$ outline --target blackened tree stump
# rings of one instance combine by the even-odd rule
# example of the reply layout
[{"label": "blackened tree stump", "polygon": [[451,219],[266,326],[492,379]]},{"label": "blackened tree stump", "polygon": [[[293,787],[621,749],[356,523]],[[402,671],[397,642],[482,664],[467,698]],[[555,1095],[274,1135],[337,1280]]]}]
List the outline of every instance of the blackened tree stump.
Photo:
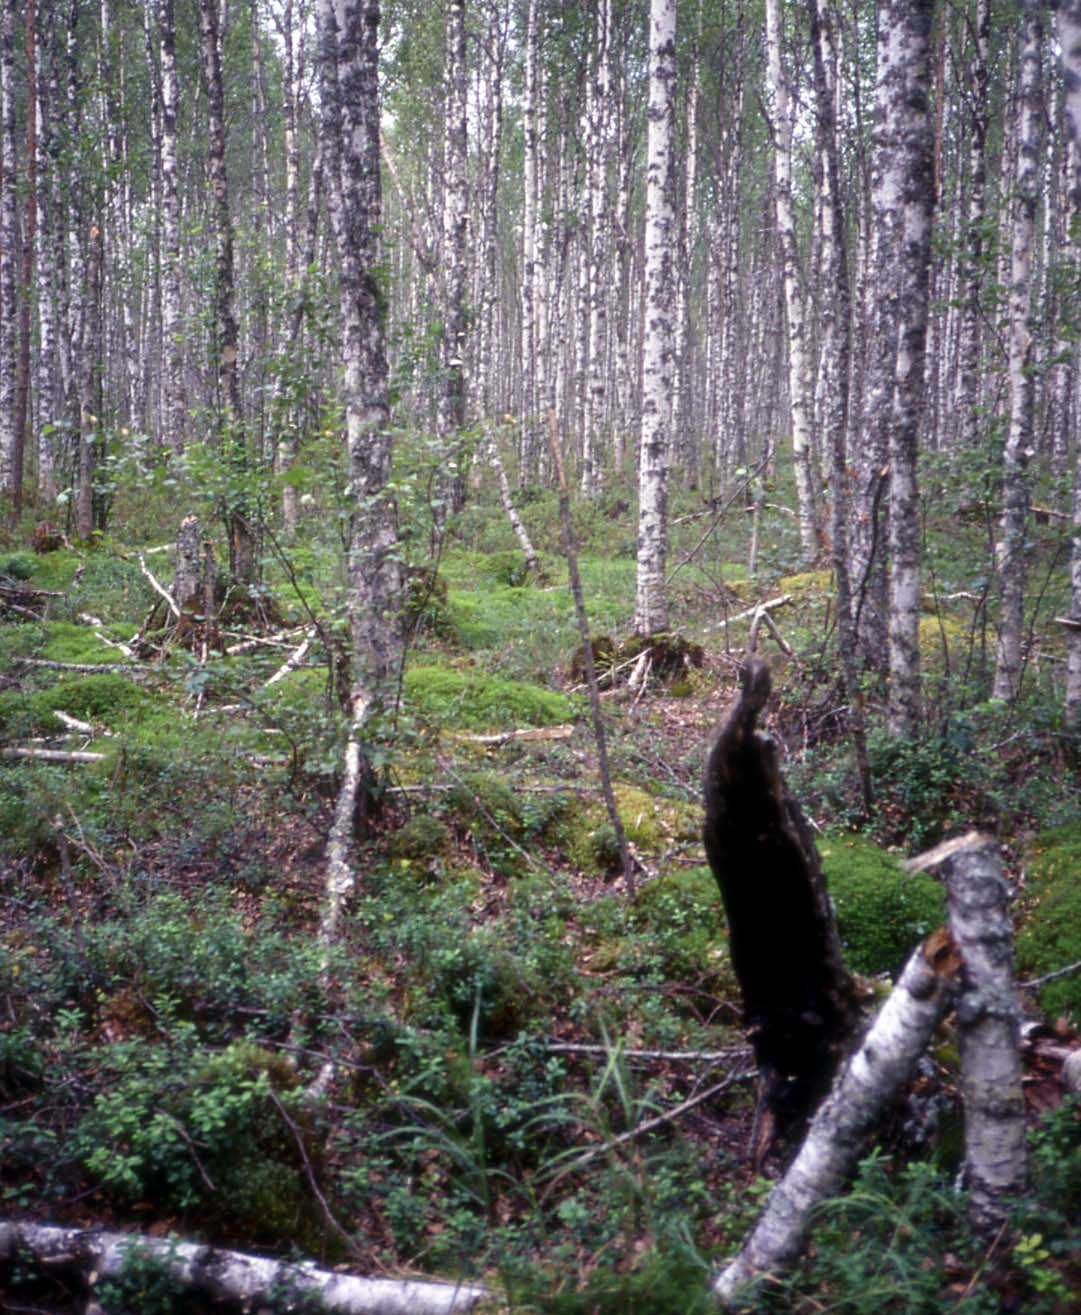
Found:
[{"label": "blackened tree stump", "polygon": [[771,693],[770,671],[763,659],[750,656],[740,669],[741,692],[714,737],[705,772],[705,848],[726,908],[731,958],[743,997],[744,1016],[759,1068],[756,1158],[761,1159],[774,1141],[786,1146],[797,1140],[829,1086],[860,1014],[855,985],[844,964],[819,857],[808,824],[780,772],[776,745],[755,727]]}]

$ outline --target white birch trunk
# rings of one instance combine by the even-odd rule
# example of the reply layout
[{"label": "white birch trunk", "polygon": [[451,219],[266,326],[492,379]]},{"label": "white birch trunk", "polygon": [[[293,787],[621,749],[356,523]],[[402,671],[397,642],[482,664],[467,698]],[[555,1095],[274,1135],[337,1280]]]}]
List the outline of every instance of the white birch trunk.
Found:
[{"label": "white birch trunk", "polygon": [[179,86],[176,63],[174,0],[158,0],[158,18],[162,88],[161,173],[162,185],[162,276],[161,280],[163,359],[161,429],[165,443],[176,453],[182,451],[185,438],[185,405],[184,396],[180,269],[181,261],[177,128],[179,105]]},{"label": "white birch trunk", "polygon": [[350,603],[354,691],[370,695],[367,706],[378,708],[400,668],[403,655],[400,609],[401,571],[397,548],[397,510],[389,484],[393,451],[387,395],[387,363],[380,293],[376,278],[377,235],[382,213],[379,163],[378,4],[375,0],[318,0],[323,144],[328,203],[338,256],[347,441],[354,512],[349,555]]},{"label": "white birch trunk", "polygon": [[712,1289],[723,1306],[730,1307],[752,1296],[752,1286],[797,1258],[807,1238],[814,1206],[839,1191],[887,1107],[905,1085],[949,1003],[955,961],[947,956],[944,963],[931,950],[933,937],[912,955],[887,1001],[815,1117],[797,1157],[770,1194],[765,1211],[738,1254],[717,1276]]},{"label": "white birch trunk", "polygon": [[[1069,210],[1073,225],[1081,225],[1081,0],[1060,0],[1057,17],[1057,32],[1063,65],[1065,89],[1065,122],[1069,147],[1068,178]],[[1076,444],[1074,459],[1072,514],[1071,575],[1072,616],[1081,623],[1081,444]],[[1068,630],[1068,643],[1065,713],[1066,727],[1072,731],[1081,730],[1081,628]],[[1081,258],[1076,245],[1073,250],[1074,260]]]},{"label": "white birch trunk", "polygon": [[674,386],[675,293],[674,262],[678,239],[672,201],[672,172],[674,137],[676,0],[651,0],[649,51],[649,115],[647,157],[644,320],[642,358],[643,391],[640,448],[637,572],[636,632],[648,636],[668,629],[668,613],[665,580],[668,532],[667,492],[671,449],[672,402]]},{"label": "white birch trunk", "polygon": [[800,280],[799,257],[792,192],[792,152],[793,130],[789,85],[783,67],[779,0],[766,0],[767,91],[774,149],[774,206],[783,278],[788,350],[788,379],[792,443],[802,555],[806,563],[814,562],[820,547],[813,453],[813,402],[808,335],[810,329]]},{"label": "white birch trunk", "polygon": [[1033,373],[1032,280],[1033,247],[1040,166],[1039,152],[1041,115],[1040,76],[1043,4],[1038,0],[1023,0],[1023,46],[1020,71],[1009,284],[1009,341],[1007,366],[1010,395],[1009,423],[1004,457],[1001,535],[997,550],[1000,604],[999,630],[993,696],[1011,703],[1019,691],[1022,665],[1023,608],[1027,573],[1026,546],[1030,499],[1028,468],[1034,445],[1035,378]]},{"label": "white birch trunk", "polygon": [[537,384],[538,335],[537,331],[539,274],[538,263],[539,136],[537,122],[539,110],[538,0],[529,0],[527,18],[525,60],[525,97],[522,111],[524,146],[523,175],[522,303],[521,309],[522,445],[519,479],[528,486],[537,476],[539,410]]},{"label": "white birch trunk", "polygon": [[16,439],[17,308],[17,262],[18,258],[16,104],[14,41],[16,0],[3,0],[0,12],[0,492],[13,492]]},{"label": "white birch trunk", "polygon": [[900,243],[895,266],[898,325],[896,365],[889,441],[890,545],[889,596],[889,724],[894,734],[914,736],[920,727],[920,705],[918,624],[920,612],[920,531],[917,460],[921,423],[926,407],[924,372],[928,312],[933,202],[932,138],[929,111],[929,43],[933,0],[891,0],[883,14],[890,31],[885,77],[892,97],[890,113],[897,132],[884,187],[886,206],[900,216]]}]

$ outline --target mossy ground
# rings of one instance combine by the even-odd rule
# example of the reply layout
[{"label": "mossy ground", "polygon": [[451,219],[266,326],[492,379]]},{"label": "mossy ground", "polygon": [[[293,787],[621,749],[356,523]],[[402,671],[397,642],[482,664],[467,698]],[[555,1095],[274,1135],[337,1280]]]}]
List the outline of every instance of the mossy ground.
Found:
[{"label": "mossy ground", "polygon": [[[744,1157],[753,1106],[747,1083],[735,1081],[699,1110],[622,1139],[719,1077],[707,1057],[740,1048],[739,1004],[716,886],[701,854],[699,782],[706,737],[728,702],[750,618],[723,627],[723,617],[786,591],[798,597],[776,620],[799,657],[785,657],[763,630],[779,693],[766,724],[814,821],[850,965],[865,973],[892,973],[942,911],[932,879],[903,876],[891,855],[971,825],[1000,826],[1008,839],[1077,811],[1077,789],[1040,668],[1029,701],[1010,713],[969,697],[969,622],[962,602],[922,621],[932,731],[917,743],[871,737],[878,802],[859,834],[845,828],[858,811],[826,619],[832,604],[828,572],[800,570],[792,518],[766,510],[759,576],[747,578],[743,521],[722,517],[693,556],[710,512],[697,494],[674,492],[672,628],[706,650],[685,686],[604,702],[617,804],[628,838],[649,869],[632,900],[616,868],[590,727],[569,670],[579,637],[550,494],[522,506],[544,560],[544,578],[532,581],[495,506],[461,521],[441,560],[433,617],[417,631],[398,722],[381,726],[369,745],[383,794],[353,855],[357,881],[329,961],[318,937],[325,861],[346,725],[318,643],[310,667],[265,685],[298,639],[232,656],[168,653],[142,680],[17,667],[19,656],[84,663],[125,660],[93,631],[123,643],[137,631],[154,597],[132,554],[113,542],[13,562],[32,584],[64,591],[42,621],[0,624],[0,734],[71,745],[56,708],[92,722],[105,762],[81,766],[0,762],[0,985],[9,1009],[0,1027],[0,1092],[9,1108],[3,1188],[9,1207],[83,1221],[88,1200],[103,1223],[183,1228],[240,1244],[295,1245],[334,1258],[335,1237],[312,1188],[357,1240],[348,1259],[358,1266],[489,1276],[538,1310],[693,1310],[715,1258],[736,1245],[762,1193]],[[1022,891],[1021,970],[1032,974],[1074,959],[1071,881],[1081,843],[1074,829],[1038,839]],[[634,617],[634,542],[616,492],[576,511],[590,623],[622,643]],[[266,579],[284,623],[320,622],[344,636],[345,571],[331,516],[266,563]],[[935,1297],[951,1290],[940,1261],[947,1245],[973,1291],[988,1291],[953,1217],[931,1241],[901,1168],[872,1183],[881,1216],[906,1210],[891,1245],[913,1248],[916,1288]],[[842,1307],[852,1290],[841,1269],[872,1273],[878,1214],[854,1231],[836,1227],[816,1254],[815,1300]],[[330,1058],[336,1067],[333,1100],[307,1122],[295,1098]],[[568,736],[484,742],[486,732],[569,726]],[[943,592],[955,588],[954,543],[935,547]],[[286,1106],[312,1159],[307,1167],[270,1091]],[[1075,1012],[1073,978],[1042,1005]],[[154,1125],[162,1148],[137,1164],[141,1132]],[[165,553],[148,560],[163,581],[172,571]],[[194,1146],[217,1193],[200,1178]]]}]

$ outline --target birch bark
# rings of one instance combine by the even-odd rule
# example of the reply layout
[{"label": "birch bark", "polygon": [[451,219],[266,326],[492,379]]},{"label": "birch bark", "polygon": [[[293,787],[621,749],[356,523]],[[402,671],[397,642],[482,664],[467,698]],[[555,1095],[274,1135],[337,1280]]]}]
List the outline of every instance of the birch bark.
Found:
[{"label": "birch bark", "polygon": [[177,151],[177,124],[179,104],[179,85],[177,72],[174,0],[159,0],[158,16],[162,92],[161,172],[162,186],[162,326],[163,346],[162,415],[161,426],[164,439],[174,453],[182,452],[185,436],[185,417],[181,315],[181,283],[180,208]]},{"label": "birch bark", "polygon": [[889,0],[884,17],[890,34],[885,75],[891,97],[891,112],[896,134],[885,184],[886,203],[900,218],[900,243],[896,261],[894,291],[897,303],[897,350],[889,444],[890,544],[889,601],[889,725],[895,734],[914,736],[920,725],[918,621],[920,613],[920,532],[917,461],[920,427],[925,408],[924,367],[928,315],[933,197],[933,147],[929,111],[929,48],[933,0]]},{"label": "birch bark", "polygon": [[13,494],[15,481],[16,434],[17,296],[17,266],[18,232],[17,207],[15,65],[15,0],[4,0],[0,16],[0,491]]},{"label": "birch bark", "polygon": [[353,510],[349,555],[349,567],[354,709],[377,708],[397,675],[403,655],[400,610],[401,573],[397,550],[397,512],[390,482],[392,450],[387,393],[388,374],[381,292],[376,278],[377,234],[382,215],[379,140],[378,43],[379,5],[373,0],[319,0],[317,11],[321,88],[322,134],[328,206],[338,259],[347,439]]},{"label": "birch bark", "polygon": [[[1057,32],[1061,54],[1065,87],[1065,121],[1069,144],[1069,167],[1068,184],[1070,212],[1074,233],[1081,232],[1081,0],[1060,0],[1057,17]],[[1081,443],[1075,449],[1073,484],[1071,563],[1072,616],[1081,623]],[[1081,628],[1068,630],[1068,643],[1065,715],[1067,727],[1072,730],[1081,729]],[[1075,260],[1079,254],[1075,245]]]},{"label": "birch bark", "polygon": [[675,58],[676,0],[651,0],[650,13],[644,320],[642,358],[643,395],[640,440],[639,503],[637,550],[637,595],[635,625],[637,633],[648,636],[668,629],[668,615],[665,579],[668,531],[667,493],[671,449],[671,427],[675,369],[674,348],[676,307],[674,265],[677,236],[672,197],[673,144],[675,111]]},{"label": "birch bark", "polygon": [[433,524],[436,539],[442,539],[448,513],[460,506],[464,496],[461,441],[466,415],[465,345],[466,330],[467,240],[469,209],[467,162],[467,86],[465,0],[447,0],[445,12],[444,127],[441,264],[442,362],[443,376],[438,408],[438,426],[444,453],[440,482],[440,496],[434,509]]},{"label": "birch bark", "polygon": [[226,522],[229,537],[230,571],[236,580],[252,581],[256,570],[256,537],[245,487],[247,457],[240,386],[239,347],[239,321],[237,311],[234,236],[227,166],[227,139],[221,57],[220,0],[199,0],[200,46],[207,97],[208,119],[208,147],[207,166],[211,195],[215,248],[214,317],[213,356],[222,426],[221,439],[223,453],[236,483],[227,493]]},{"label": "birch bark", "polygon": [[783,67],[780,0],[766,0],[767,90],[774,159],[774,208],[783,280],[787,332],[789,401],[801,547],[804,562],[810,563],[817,557],[820,545],[814,463],[812,453],[813,421],[813,401],[808,334],[810,329],[800,280],[799,257],[792,189],[792,154],[793,132],[790,87]]},{"label": "birch bark", "polygon": [[1037,0],[1024,0],[1022,15],[1023,36],[1016,129],[1016,153],[1009,283],[1009,341],[1007,366],[1010,395],[1010,411],[1003,472],[1003,505],[998,556],[1000,614],[993,696],[1010,703],[1017,695],[1021,678],[1023,617],[1030,496],[1028,470],[1034,444],[1035,379],[1033,370],[1032,283],[1033,246],[1037,200],[1039,195],[1041,98],[1040,91],[1043,5]]}]

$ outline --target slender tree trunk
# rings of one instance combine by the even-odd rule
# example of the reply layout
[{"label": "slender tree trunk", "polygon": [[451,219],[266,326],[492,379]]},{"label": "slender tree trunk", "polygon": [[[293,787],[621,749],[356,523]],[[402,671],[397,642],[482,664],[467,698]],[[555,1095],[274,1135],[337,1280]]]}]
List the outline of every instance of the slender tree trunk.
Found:
[{"label": "slender tree trunk", "polygon": [[675,284],[674,267],[677,239],[672,193],[675,103],[676,0],[651,0],[649,50],[649,116],[647,160],[644,327],[642,357],[643,395],[640,448],[636,632],[646,636],[665,631],[669,625],[665,578],[668,538],[668,480],[671,455],[671,420],[675,370],[674,349]]},{"label": "slender tree trunk", "polygon": [[991,0],[977,0],[970,67],[971,92],[968,103],[969,171],[967,207],[961,275],[962,280],[957,411],[957,440],[963,450],[974,449],[979,433],[981,385],[980,374],[983,267],[985,263],[986,147],[989,111],[989,77],[988,52],[991,18]]},{"label": "slender tree trunk", "polygon": [[381,295],[376,276],[378,232],[382,213],[379,136],[378,44],[379,7],[375,0],[319,0],[317,12],[321,85],[322,132],[328,206],[338,257],[347,438],[353,507],[349,560],[354,719],[359,723],[377,709],[397,677],[404,656],[400,606],[401,581],[396,507],[390,487],[392,448],[387,395],[388,372]]},{"label": "slender tree trunk", "polygon": [[813,403],[810,365],[809,324],[802,290],[792,190],[792,151],[793,129],[790,105],[791,95],[783,65],[780,0],[766,0],[767,81],[774,160],[774,204],[783,280],[788,340],[788,379],[793,453],[802,555],[808,564],[817,557],[820,545],[814,463],[812,449]]},{"label": "slender tree trunk", "polygon": [[227,491],[226,520],[230,551],[230,571],[235,580],[252,581],[256,572],[256,538],[248,498],[243,487],[248,465],[239,372],[239,322],[236,305],[236,286],[233,227],[227,165],[227,142],[222,71],[219,0],[199,0],[200,42],[208,109],[209,145],[207,163],[211,194],[215,249],[214,324],[214,357],[221,422],[221,443],[223,455],[237,486]]},{"label": "slender tree trunk", "polygon": [[443,446],[443,465],[440,478],[441,494],[433,510],[433,535],[436,542],[445,534],[447,513],[460,509],[464,499],[462,436],[466,420],[466,380],[465,376],[467,260],[467,238],[469,218],[469,195],[467,165],[467,85],[465,0],[445,0],[444,129],[440,308],[442,321],[442,384],[438,407],[438,427]]},{"label": "slender tree trunk", "polygon": [[824,152],[822,222],[826,268],[823,291],[826,350],[834,353],[827,372],[824,424],[829,443],[831,508],[830,529],[836,595],[838,644],[848,705],[848,719],[860,778],[864,809],[871,809],[872,787],[860,677],[849,562],[848,525],[848,433],[851,365],[851,304],[848,268],[847,225],[840,170],[835,111],[835,51],[833,17],[827,0],[808,0],[814,58],[818,129]]},{"label": "slender tree trunk", "polygon": [[1008,372],[1010,395],[1009,424],[1004,458],[1001,536],[998,551],[1000,618],[993,693],[996,698],[1011,702],[1018,693],[1021,678],[1023,617],[1030,498],[1028,468],[1034,441],[1035,380],[1033,371],[1032,276],[1034,229],[1039,188],[1041,99],[1040,84],[1043,4],[1038,0],[1023,0],[1023,46],[1020,75],[1009,288],[1009,327]]},{"label": "slender tree trunk", "polygon": [[[52,117],[54,102],[54,71],[56,63],[54,10],[47,2],[42,8],[37,27],[38,55],[36,59],[39,127],[37,145],[39,244],[38,265],[37,444],[39,500],[50,505],[56,498],[55,457],[60,394],[58,281],[62,273],[55,258],[59,245],[57,238],[57,180],[55,174],[55,141]],[[50,76],[45,78],[45,56],[50,59]]]},{"label": "slender tree trunk", "polygon": [[177,123],[179,104],[179,85],[176,65],[174,0],[159,0],[158,11],[162,90],[161,174],[162,182],[162,313],[163,363],[161,431],[166,444],[175,454],[183,450],[185,437],[185,415],[182,342],[180,210],[177,150]]},{"label": "slender tree trunk", "polygon": [[15,70],[15,0],[3,0],[0,12],[0,491],[13,495],[16,482],[16,411],[18,343],[17,259],[18,247]]},{"label": "slender tree trunk", "polygon": [[24,15],[27,93],[26,132],[26,183],[20,284],[19,357],[15,403],[12,496],[12,517],[16,522],[22,510],[24,482],[25,446],[30,398],[31,356],[31,304],[37,218],[37,76],[37,19],[36,0],[25,0]]},{"label": "slender tree trunk", "polygon": [[[1062,55],[1065,90],[1065,121],[1069,144],[1068,195],[1073,234],[1081,236],[1081,0],[1060,0],[1057,18],[1057,33]],[[1074,732],[1081,730],[1081,442],[1075,446],[1073,481],[1071,567],[1072,618],[1079,624],[1068,631],[1068,648],[1065,717],[1067,727]],[[1081,259],[1081,255],[1075,238],[1074,259]],[[1078,321],[1078,311],[1073,307],[1074,324]]]},{"label": "slender tree trunk", "polygon": [[519,477],[525,485],[534,482],[537,476],[539,456],[538,445],[539,405],[537,387],[539,290],[538,240],[539,136],[537,123],[539,111],[538,0],[528,0],[525,58],[525,87],[523,109],[523,153],[522,300],[521,314],[522,442]]},{"label": "slender tree trunk", "polygon": [[917,474],[917,457],[921,420],[925,411],[924,366],[928,313],[933,197],[933,146],[928,105],[930,29],[934,0],[889,0],[884,15],[891,33],[885,77],[894,97],[892,111],[897,135],[885,187],[887,206],[900,214],[900,244],[895,267],[898,326],[896,369],[890,430],[889,465],[890,521],[889,628],[890,691],[888,720],[895,734],[914,736],[920,728],[920,709],[918,625],[920,612],[920,525]]}]

